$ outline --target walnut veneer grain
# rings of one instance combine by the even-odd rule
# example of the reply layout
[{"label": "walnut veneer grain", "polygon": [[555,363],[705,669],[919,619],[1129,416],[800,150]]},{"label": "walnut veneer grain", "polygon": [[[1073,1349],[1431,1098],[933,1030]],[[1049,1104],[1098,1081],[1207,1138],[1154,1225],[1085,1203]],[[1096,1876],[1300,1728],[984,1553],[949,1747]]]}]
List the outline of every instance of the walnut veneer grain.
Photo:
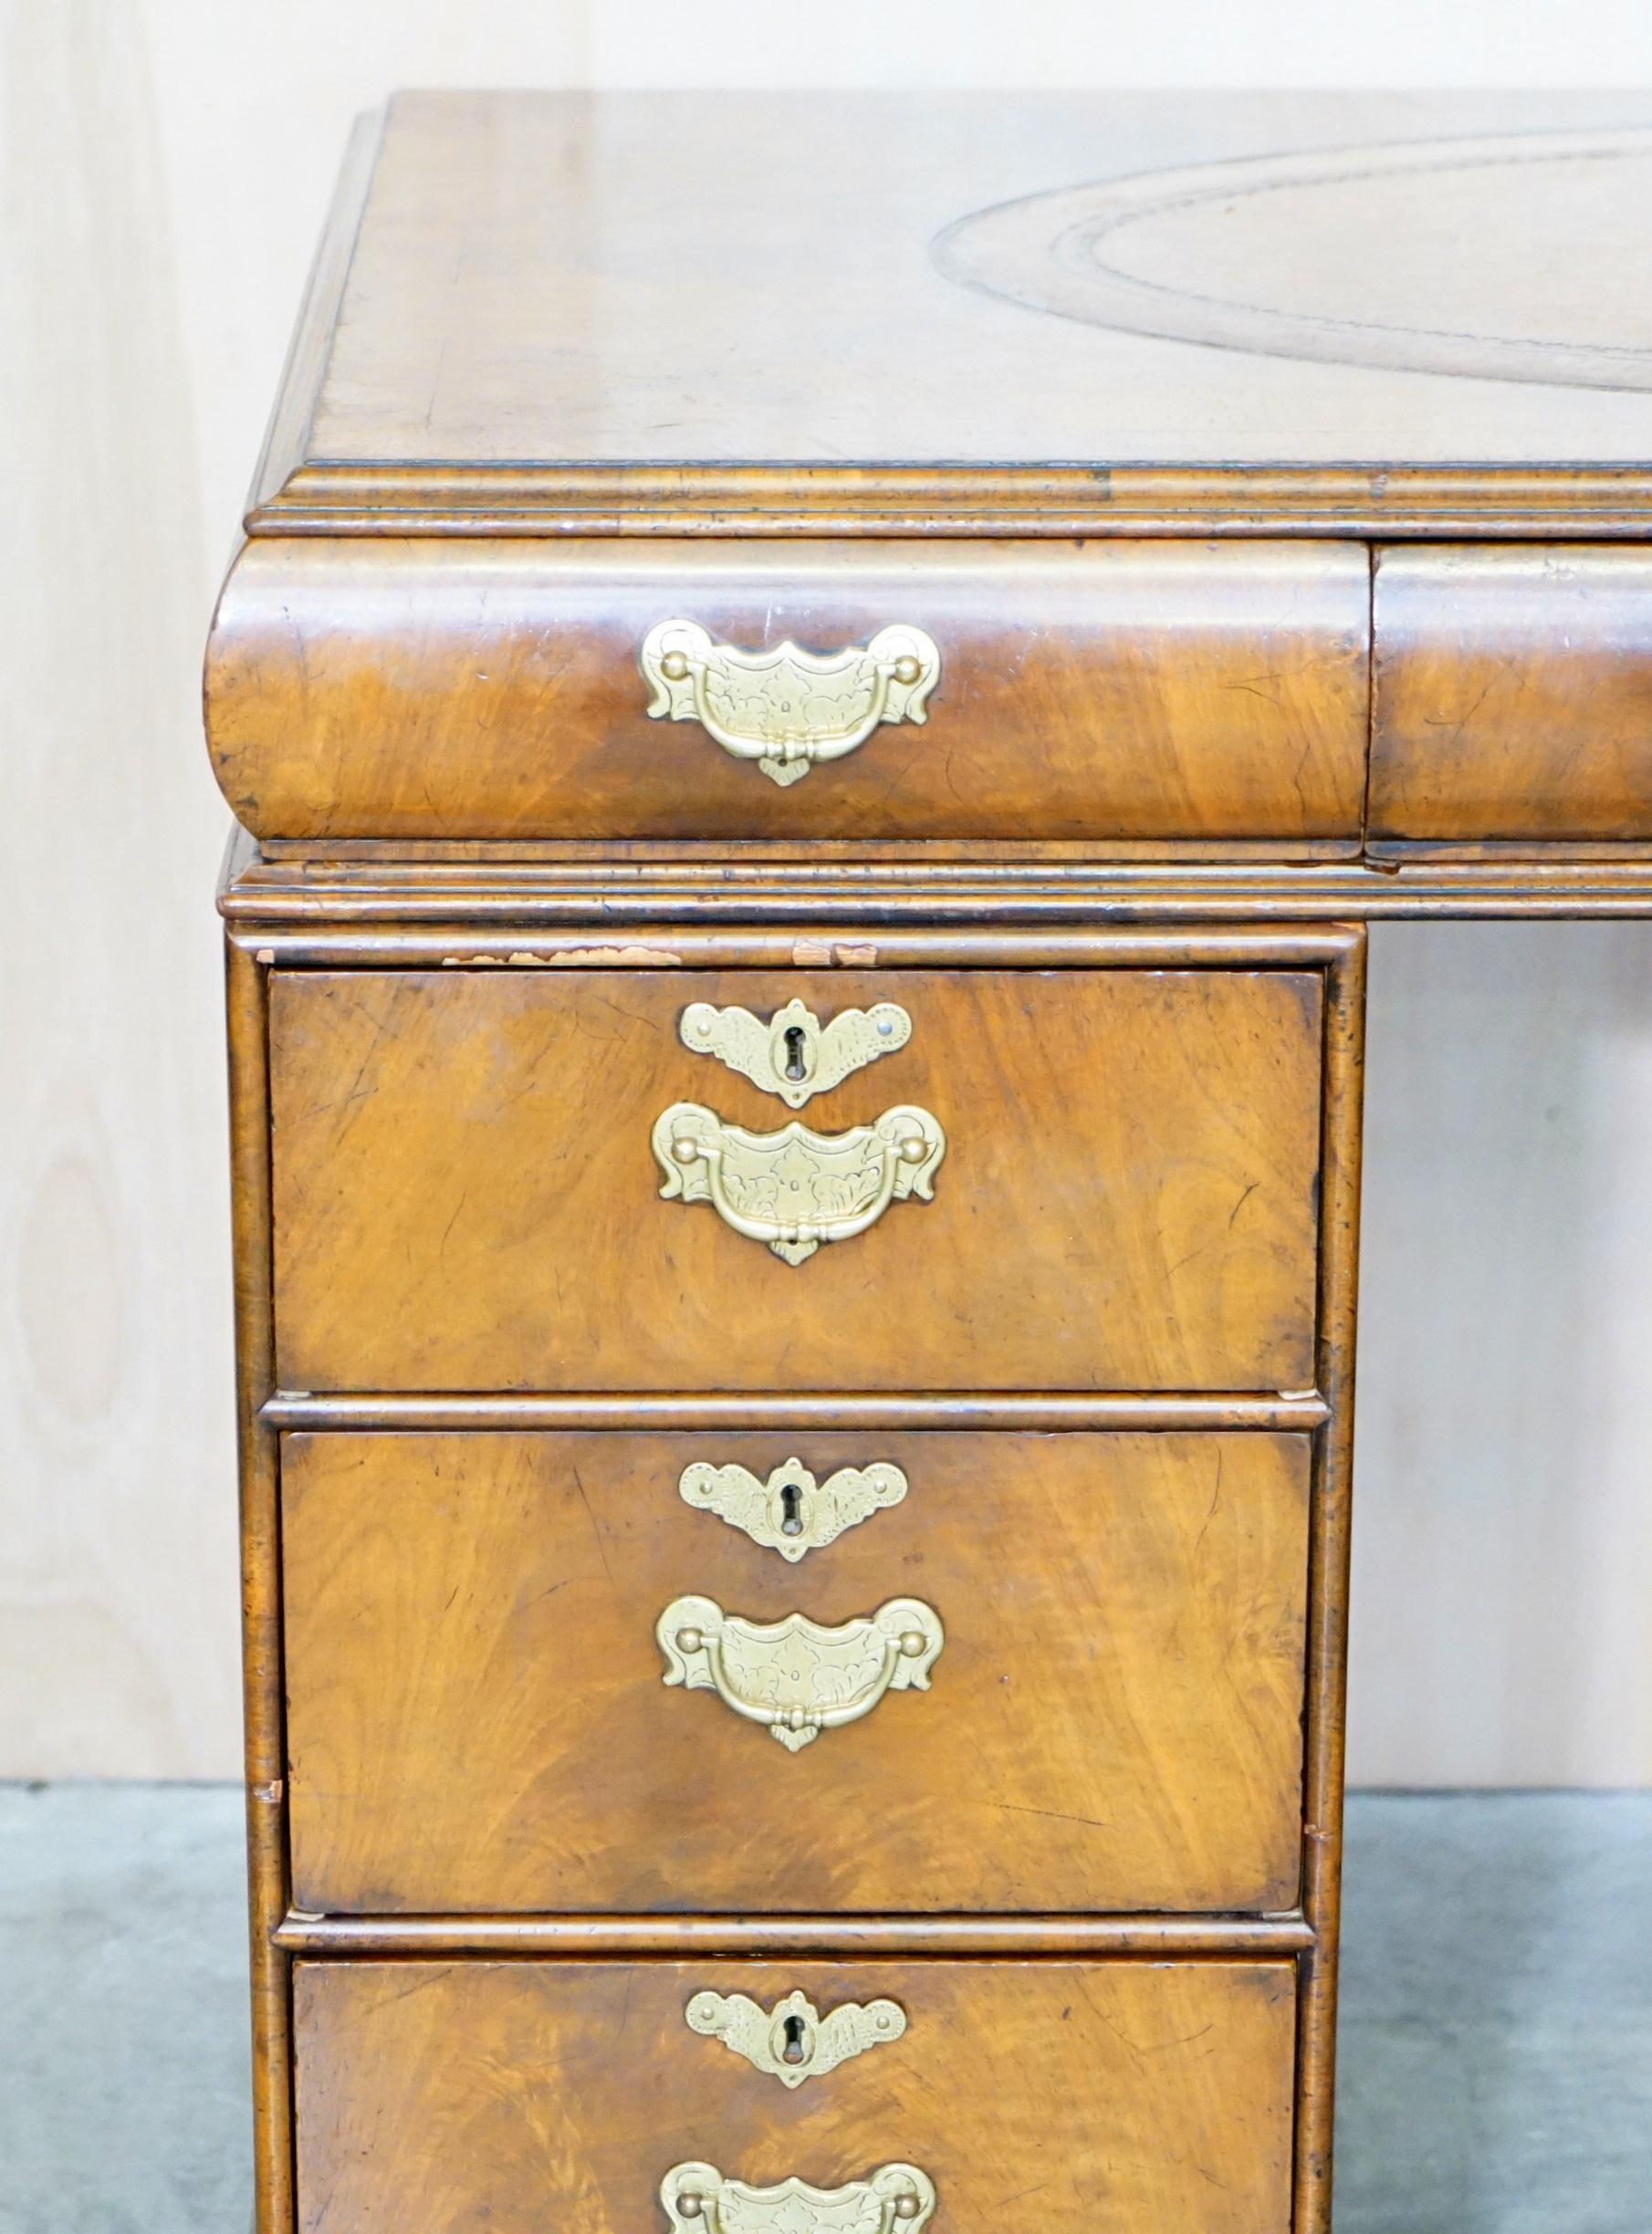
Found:
[{"label": "walnut veneer grain", "polygon": [[[1312,1386],[1322,977],[1312,971],[1108,968],[1061,971],[702,973],[685,970],[278,972],[271,993],[276,1308],[279,1379],[289,1389],[1285,1389]],[[895,1203],[870,1231],[791,1266],[724,1226],[710,1206],[664,1201],[650,1133],[668,1106],[689,1101],[763,1132],[788,1121],[784,1104],[678,1040],[678,1018],[691,1000],[771,1014],[796,995],[821,1015],[898,999],[914,1021],[909,1044],[809,1104],[807,1121],[831,1133],[909,1103],[934,1112],[949,1137],[930,1202]]]},{"label": "walnut veneer grain", "polygon": [[[607,1433],[288,1435],[283,1442],[283,1531],[295,1905],[321,1913],[1285,1911],[1296,1903],[1300,1866],[1309,1447],[1306,1437],[1229,1434],[645,1435]],[[946,1640],[927,1691],[889,1694],[867,1717],[792,1755],[709,1693],[667,1689],[653,1627],[664,1607],[690,1592],[760,1623],[800,1611],[826,1624],[852,1620],[894,1597],[921,1598],[942,1617]],[[838,1466],[899,1465],[909,1494],[793,1565],[677,1494],[682,1469],[699,1459],[768,1473],[796,1452],[822,1478]]]},{"label": "walnut veneer grain", "polygon": [[[696,2160],[758,2185],[798,2176],[821,2187],[856,2179],[889,2160],[915,2163],[935,2181],[936,2230],[1036,2223],[1054,2234],[1280,2234],[1290,2213],[1292,1968],[1270,1961],[1152,1966],[1052,1960],[852,1964],[414,1962],[297,1965],[298,2228],[308,2234],[402,2234],[414,2197],[419,2223],[468,2234],[542,2234],[547,2225],[615,2234],[664,2227],[656,2188],[668,2167]],[[904,2035],[789,2092],[684,2024],[683,2006],[696,1990],[744,1991],[766,2006],[798,1987],[824,2010],[847,2000],[894,1998],[908,2018]]]},{"label": "walnut veneer grain", "polygon": [[[235,813],[253,831],[286,839],[1019,839],[1357,842],[1364,792],[1370,586],[1364,551],[1319,544],[736,545],[413,539],[361,544],[257,541],[235,566],[217,612],[206,668],[207,731],[216,774]],[[743,651],[768,652],[789,639],[820,653],[866,642],[892,621],[921,626],[937,643],[942,669],[924,725],[883,725],[855,751],[783,788],[723,750],[698,725],[653,721],[637,650],[656,621],[689,618]]]}]

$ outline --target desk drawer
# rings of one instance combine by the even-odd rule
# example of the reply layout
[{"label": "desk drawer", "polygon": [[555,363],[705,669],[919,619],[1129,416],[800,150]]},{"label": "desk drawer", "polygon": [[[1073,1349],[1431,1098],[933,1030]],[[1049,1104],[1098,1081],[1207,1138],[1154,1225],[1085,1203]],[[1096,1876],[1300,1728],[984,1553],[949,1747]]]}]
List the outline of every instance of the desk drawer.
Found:
[{"label": "desk drawer", "polygon": [[[538,2234],[576,2228],[590,2234],[885,2234],[1037,2229],[1051,2234],[1288,2234],[1295,1979],[1285,1963],[1082,1964],[1064,1960],[852,1964],[443,1962],[299,1963],[295,1969],[298,2223],[303,2234]],[[744,1996],[765,2014],[796,1992],[824,2017],[846,2003],[894,2005],[904,2023],[897,2035],[791,2087],[685,2020],[695,1996]],[[830,2191],[888,2167],[904,2166],[871,2195],[810,2207],[804,2197],[716,2205],[718,2179],[762,2188],[796,2179]],[[668,2216],[660,2193],[673,2173],[706,2204]]]},{"label": "desk drawer", "polygon": [[[1265,1433],[828,1433],[782,1435],[530,1433],[288,1435],[282,1467],[292,1854],[295,1905],[326,1914],[1287,1911],[1298,1898],[1309,1478],[1308,1438]],[[683,1632],[721,1621],[721,1652],[683,1653]],[[908,1666],[899,1643],[911,1634],[925,1647]]]},{"label": "desk drawer", "polygon": [[[271,1000],[276,1297],[280,1384],[301,1390],[1301,1390],[1312,1385],[1323,974],[1312,968],[1161,970],[1114,966],[1064,970],[274,972]],[[815,1018],[884,1052],[804,1101],[768,1058]],[[737,1007],[723,1059],[685,1046],[682,1028]],[[795,1058],[818,1083],[831,1075],[835,1039]]]},{"label": "desk drawer", "polygon": [[1376,652],[1370,809],[1372,840],[1426,845],[1584,843],[1600,847],[1652,841],[1652,556],[1632,548],[1583,546],[1550,548],[1417,547],[1382,552],[1375,581]]},{"label": "desk drawer", "polygon": [[236,561],[217,615],[206,671],[207,730],[218,778],[236,816],[261,838],[1062,840],[1204,843],[1260,840],[1300,850],[1356,851],[1363,802],[1367,706],[1368,569],[1364,549],[1334,545],[1131,543],[706,543],[259,539]]}]

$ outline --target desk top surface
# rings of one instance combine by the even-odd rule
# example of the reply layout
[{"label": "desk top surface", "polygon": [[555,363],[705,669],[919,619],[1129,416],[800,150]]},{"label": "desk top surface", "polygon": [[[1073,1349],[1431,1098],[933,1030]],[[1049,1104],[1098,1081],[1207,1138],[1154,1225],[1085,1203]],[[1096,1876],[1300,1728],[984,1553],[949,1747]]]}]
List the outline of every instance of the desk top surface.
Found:
[{"label": "desk top surface", "polygon": [[1546,96],[413,93],[365,128],[340,197],[259,496],[276,509],[376,504],[422,478],[421,505],[436,509],[516,473],[518,500],[546,498],[554,476],[685,467],[678,487],[731,467],[851,505],[866,498],[865,469],[904,469],[931,492],[998,469],[1201,473],[1250,485],[1351,467],[1452,473],[1459,487],[1511,471],[1571,482],[1652,463],[1652,94]]}]

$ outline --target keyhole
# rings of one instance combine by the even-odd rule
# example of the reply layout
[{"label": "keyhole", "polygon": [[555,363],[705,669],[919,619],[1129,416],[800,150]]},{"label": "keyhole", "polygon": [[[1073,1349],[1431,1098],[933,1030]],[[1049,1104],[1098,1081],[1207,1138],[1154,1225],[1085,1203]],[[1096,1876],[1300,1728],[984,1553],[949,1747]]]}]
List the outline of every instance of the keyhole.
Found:
[{"label": "keyhole", "polygon": [[[801,1533],[803,1525],[800,1513],[800,1491],[795,1484],[786,1483],[781,1488],[781,1533],[793,1538]],[[796,2024],[798,2020],[788,2020],[789,2025]]]},{"label": "keyhole", "polygon": [[803,1081],[807,1076],[804,1056],[805,1036],[801,1027],[794,1026],[786,1028],[784,1038],[786,1049],[785,1076],[791,1081]]},{"label": "keyhole", "polygon": [[801,2018],[791,2014],[784,2020],[784,2044],[782,2050],[782,2060],[790,2064],[800,2063],[805,2060],[805,2027]]}]

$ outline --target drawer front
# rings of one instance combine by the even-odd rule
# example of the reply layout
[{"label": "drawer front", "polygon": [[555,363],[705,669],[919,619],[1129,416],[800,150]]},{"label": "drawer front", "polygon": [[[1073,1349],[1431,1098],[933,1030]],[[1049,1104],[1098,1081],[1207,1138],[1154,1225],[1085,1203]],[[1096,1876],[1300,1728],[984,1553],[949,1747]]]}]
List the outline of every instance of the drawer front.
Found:
[{"label": "drawer front", "polygon": [[[1298,1896],[1309,1458],[1306,1437],[1252,1433],[824,1433],[778,1435],[469,1433],[288,1435],[281,1464],[294,1901],[319,1913],[1284,1911]],[[728,1627],[716,1657],[667,1649],[722,1616]],[[908,1683],[899,1644],[907,1634],[935,1643]],[[887,1644],[870,1619],[893,1603]]]},{"label": "drawer front", "polygon": [[1587,547],[1495,548],[1467,547],[1386,550],[1380,555],[1375,585],[1376,670],[1370,798],[1370,830],[1374,840],[1642,842],[1652,840],[1652,557],[1631,548]]},{"label": "drawer front", "polygon": [[[274,972],[270,1009],[278,1372],[283,1387],[308,1390],[1301,1390],[1312,1384],[1323,976],[1313,969],[1152,970],[1112,966],[1061,971]],[[764,1067],[770,1022],[794,1001],[823,1027],[869,1034],[896,1008],[911,1033],[796,1111],[714,1054],[691,1052],[680,1035],[685,1013],[747,1012],[729,1047]],[[848,1239],[789,1241],[799,1205]]]},{"label": "drawer front", "polygon": [[[219,608],[206,672],[207,729],[216,771],[234,811],[256,835],[295,839],[1028,839],[1357,843],[1364,789],[1369,590],[1364,550],[1343,546],[1182,543],[779,545],[375,540],[369,546],[260,538],[239,558]],[[655,651],[685,669],[646,680],[639,662],[653,631],[675,621],[691,630]]]},{"label": "drawer front", "polygon": [[[1282,1963],[1083,1964],[1058,1961],[841,1965],[361,1962],[296,1966],[298,2218],[304,2234],[400,2234],[411,2225],[451,2234],[535,2234],[578,2226],[581,2234],[897,2234],[902,2225],[975,2230],[1035,2226],[1055,2234],[1287,2234],[1290,2218],[1294,1973]],[[695,1996],[745,1997],[762,2016],[796,1992],[824,2018],[846,2003],[894,2005],[904,2029],[792,2087],[685,2019]],[[804,2197],[716,2208],[716,2182],[840,2189],[894,2165],[919,2203],[909,2218],[863,2197],[810,2208]],[[659,2197],[667,2175],[692,2164],[706,2208],[669,2218]]]}]

